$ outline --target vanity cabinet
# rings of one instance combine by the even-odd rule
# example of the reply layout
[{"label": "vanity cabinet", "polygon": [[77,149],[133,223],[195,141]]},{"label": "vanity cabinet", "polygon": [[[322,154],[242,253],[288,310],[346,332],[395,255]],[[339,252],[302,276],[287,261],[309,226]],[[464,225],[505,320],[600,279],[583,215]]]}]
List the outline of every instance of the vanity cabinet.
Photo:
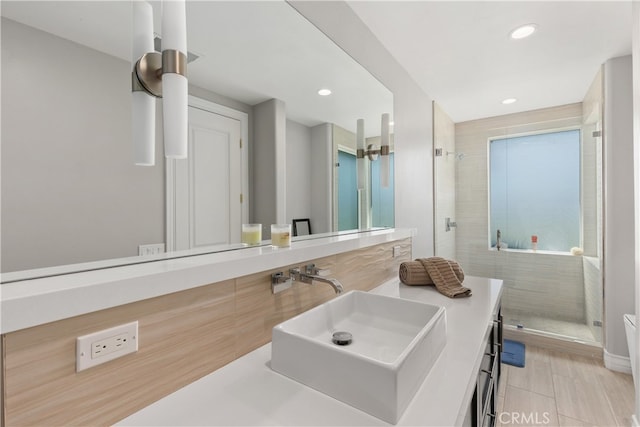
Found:
[{"label": "vanity cabinet", "polygon": [[481,427],[492,427],[496,425],[497,411],[498,388],[501,375],[501,355],[503,344],[502,330],[503,330],[500,304],[493,316],[492,323],[485,344],[485,349],[477,376],[475,389],[472,400],[463,424],[464,426]]}]

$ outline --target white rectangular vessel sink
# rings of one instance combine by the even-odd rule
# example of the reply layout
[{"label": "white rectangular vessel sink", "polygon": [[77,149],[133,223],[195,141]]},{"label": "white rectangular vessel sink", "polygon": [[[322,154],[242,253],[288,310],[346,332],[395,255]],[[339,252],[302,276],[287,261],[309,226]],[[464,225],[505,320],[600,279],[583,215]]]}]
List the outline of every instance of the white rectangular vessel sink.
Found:
[{"label": "white rectangular vessel sink", "polygon": [[[383,420],[395,424],[399,419],[438,357],[446,342],[446,320],[444,307],[359,291],[351,291],[280,324],[273,328],[271,369]],[[349,335],[334,338],[335,332],[346,332],[352,335],[349,343]]]}]

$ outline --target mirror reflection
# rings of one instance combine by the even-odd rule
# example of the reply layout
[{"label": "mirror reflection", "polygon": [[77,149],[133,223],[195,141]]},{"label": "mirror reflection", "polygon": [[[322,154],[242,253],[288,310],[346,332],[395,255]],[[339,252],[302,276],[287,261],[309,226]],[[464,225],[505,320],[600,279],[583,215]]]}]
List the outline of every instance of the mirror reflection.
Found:
[{"label": "mirror reflection", "polygon": [[[134,166],[131,131],[131,2],[109,2],[7,1],[2,4],[2,273],[112,259],[119,263],[135,262],[138,254],[156,255],[177,250],[194,253],[241,248],[241,223],[263,223],[262,239],[270,239],[270,223],[291,223],[293,218],[309,218],[313,236],[357,227],[393,226],[393,172],[387,198],[377,202],[385,208],[384,221],[340,225],[337,219],[342,205],[334,202],[338,151],[356,150],[356,121],[364,118],[366,138],[379,146],[382,113],[392,113],[392,94],[374,78],[285,2],[187,2],[190,151],[189,160],[165,161],[162,149],[162,105],[157,103],[155,167]],[[360,215],[374,216],[375,161],[367,165],[369,204],[360,204]],[[160,2],[153,2],[155,33],[160,40]],[[318,96],[319,89],[331,89],[331,96]],[[350,188],[357,200],[358,185]]]}]

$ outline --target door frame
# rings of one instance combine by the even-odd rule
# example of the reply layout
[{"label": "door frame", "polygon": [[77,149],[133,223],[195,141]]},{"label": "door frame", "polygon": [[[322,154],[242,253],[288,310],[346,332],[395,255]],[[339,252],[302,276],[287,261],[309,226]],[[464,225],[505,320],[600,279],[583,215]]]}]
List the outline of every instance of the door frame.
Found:
[{"label": "door frame", "polygon": [[[191,107],[215,114],[238,120],[241,125],[241,139],[242,143],[241,152],[241,189],[242,193],[241,214],[241,223],[247,223],[249,210],[249,193],[248,184],[249,178],[248,167],[248,114],[244,112],[237,110],[190,95],[187,104]],[[175,171],[174,160],[170,159],[165,159],[165,213],[166,251],[173,251],[175,247]]]}]

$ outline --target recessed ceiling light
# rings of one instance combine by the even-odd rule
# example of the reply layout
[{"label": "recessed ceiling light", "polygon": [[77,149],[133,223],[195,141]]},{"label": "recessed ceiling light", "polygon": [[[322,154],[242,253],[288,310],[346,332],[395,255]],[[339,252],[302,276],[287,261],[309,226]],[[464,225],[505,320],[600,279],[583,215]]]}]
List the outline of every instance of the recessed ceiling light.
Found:
[{"label": "recessed ceiling light", "polygon": [[319,95],[322,96],[327,96],[331,94],[332,93],[331,90],[327,89],[320,89],[318,92]]},{"label": "recessed ceiling light", "polygon": [[507,98],[502,101],[502,104],[508,105],[509,104],[515,103],[518,100],[514,98]]},{"label": "recessed ceiling light", "polygon": [[525,38],[533,34],[537,29],[537,25],[535,24],[527,24],[517,28],[510,32],[510,37],[513,39],[520,39]]}]

